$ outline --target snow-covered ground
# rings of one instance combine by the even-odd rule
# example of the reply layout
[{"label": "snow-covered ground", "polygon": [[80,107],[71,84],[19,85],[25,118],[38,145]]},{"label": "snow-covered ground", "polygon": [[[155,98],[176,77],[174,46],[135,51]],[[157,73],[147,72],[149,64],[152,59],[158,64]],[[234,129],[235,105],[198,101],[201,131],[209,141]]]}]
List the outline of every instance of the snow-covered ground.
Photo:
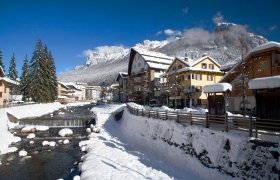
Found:
[{"label": "snow-covered ground", "polygon": [[15,125],[16,124],[10,122],[8,118],[7,113],[8,113],[19,119],[21,118],[32,117],[36,117],[44,115],[54,111],[65,106],[58,103],[49,103],[47,104],[34,104],[22,106],[12,107],[10,108],[0,109],[0,154],[4,154],[8,152],[8,148],[11,143],[20,141],[20,138],[15,136],[8,131],[8,129],[14,127]]},{"label": "snow-covered ground", "polygon": [[232,175],[238,178],[274,178],[278,175],[270,169],[277,166],[277,158],[274,158],[272,154],[279,151],[277,147],[268,147],[256,146],[248,141],[247,135],[221,132],[197,126],[191,126],[185,127],[173,121],[166,121],[132,115],[126,110],[124,111],[123,118],[117,122],[112,115],[115,111],[120,109],[120,105],[107,105],[109,106],[96,107],[92,110],[97,114],[98,124],[101,129],[100,134],[89,134],[90,140],[87,144],[87,153],[82,159],[83,162],[79,166],[82,173],[80,179],[232,179]]},{"label": "snow-covered ground", "polygon": [[[171,146],[167,145],[163,141],[144,136],[138,133],[143,126],[134,121],[125,110],[124,118],[119,121],[115,121],[111,113],[120,108],[118,105],[109,105],[111,106],[96,107],[92,109],[97,114],[98,124],[101,128],[101,134],[92,134],[89,143],[87,151],[89,152],[82,158],[83,162],[80,168],[82,172],[81,179],[175,179],[197,179],[220,178],[224,179],[228,177],[219,173],[217,170],[206,168],[197,160],[191,157],[187,157],[183,152]],[[127,125],[126,122],[131,122],[131,125]],[[129,126],[134,126],[134,129],[133,129]]]}]

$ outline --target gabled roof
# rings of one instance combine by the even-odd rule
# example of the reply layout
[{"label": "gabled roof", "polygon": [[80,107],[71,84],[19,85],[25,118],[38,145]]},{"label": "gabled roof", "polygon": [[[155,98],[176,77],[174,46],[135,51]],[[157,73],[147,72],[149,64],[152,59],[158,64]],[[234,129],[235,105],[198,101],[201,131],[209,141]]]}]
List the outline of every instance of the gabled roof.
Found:
[{"label": "gabled roof", "polygon": [[279,51],[280,53],[280,43],[271,41],[252,49],[245,57],[244,60],[238,63],[219,81],[222,82],[230,82],[236,78],[240,73],[241,65],[250,61],[251,60],[253,56],[263,53],[271,51]]},{"label": "gabled roof", "polygon": [[126,72],[119,72],[118,76],[116,80],[117,81],[119,81],[120,78],[124,79],[128,78],[128,73]]},{"label": "gabled roof", "polygon": [[168,72],[173,64],[176,63],[175,61],[178,60],[188,66],[181,69],[176,70],[176,74],[177,73],[188,71],[193,71],[208,72],[223,73],[219,70],[205,69],[203,69],[199,67],[192,67],[194,66],[200,62],[201,62],[207,58],[209,59],[219,67],[221,67],[219,63],[218,63],[212,58],[208,56],[204,56],[194,61],[190,59],[188,59],[188,62],[185,61],[180,58],[176,57],[175,59],[172,63],[168,68],[168,69],[165,74],[161,75],[161,77],[164,77],[175,73],[174,71]]},{"label": "gabled roof", "polygon": [[68,88],[67,83],[62,82],[58,81],[59,84],[62,84],[60,85],[67,89],[69,89],[69,86]]},{"label": "gabled roof", "polygon": [[168,67],[172,62],[174,58],[158,52],[154,52],[141,49],[131,48],[129,60],[128,73],[128,75],[131,75],[132,64],[135,56],[138,53],[147,63],[150,68],[155,69],[162,69],[164,70],[168,68]]},{"label": "gabled roof", "polygon": [[19,82],[13,80],[7,77],[0,77],[0,80],[2,80],[10,84],[19,85]]},{"label": "gabled roof", "polygon": [[214,63],[220,68],[221,66],[219,63],[209,56],[204,56],[200,58],[195,61],[191,64],[192,67],[196,65],[204,60],[208,58],[209,59]]}]

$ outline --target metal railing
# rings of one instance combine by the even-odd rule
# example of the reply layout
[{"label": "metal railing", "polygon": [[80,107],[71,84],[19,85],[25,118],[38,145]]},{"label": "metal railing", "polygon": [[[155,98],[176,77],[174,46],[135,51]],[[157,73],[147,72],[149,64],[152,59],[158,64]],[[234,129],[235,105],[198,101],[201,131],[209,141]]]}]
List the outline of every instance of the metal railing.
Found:
[{"label": "metal railing", "polygon": [[127,104],[128,111],[132,114],[145,117],[166,120],[174,120],[179,123],[185,126],[190,125],[199,125],[203,126],[207,128],[216,129],[222,130],[227,132],[232,130],[248,132],[248,136],[251,137],[254,135],[257,139],[258,134],[265,134],[277,136],[280,136],[280,120],[263,119],[257,118],[251,116],[247,117],[239,116],[228,116],[227,114],[223,115],[211,115],[207,113],[205,114],[196,114],[177,111],[159,110],[149,110],[141,108],[133,107]]}]

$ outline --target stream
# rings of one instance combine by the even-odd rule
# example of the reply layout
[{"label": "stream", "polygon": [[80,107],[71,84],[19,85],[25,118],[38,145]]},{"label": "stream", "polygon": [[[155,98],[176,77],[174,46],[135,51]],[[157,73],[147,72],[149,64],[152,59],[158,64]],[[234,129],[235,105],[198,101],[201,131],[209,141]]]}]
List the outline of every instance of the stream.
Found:
[{"label": "stream", "polygon": [[[87,139],[86,127],[69,127],[73,131],[73,135],[69,137],[60,137],[58,133],[63,127],[50,127],[48,131],[42,132],[35,132],[36,136],[34,139],[28,139],[26,138],[29,133],[21,133],[20,129],[13,129],[12,131],[17,133],[17,136],[21,137],[23,140],[11,146],[19,148],[17,152],[0,155],[0,161],[3,163],[0,166],[0,180],[39,180],[48,179],[52,180],[62,178],[60,179],[72,180],[75,175],[79,175],[78,164],[81,157],[84,153],[80,151],[79,142]],[[76,116],[79,114],[90,115],[90,110],[92,106],[80,106],[78,107],[70,107],[54,112],[51,116],[55,119],[59,116],[61,120],[63,111],[67,120],[71,116]],[[57,144],[53,147],[41,145],[43,141],[53,141]],[[29,154],[25,157],[19,157],[18,152],[21,150],[25,150]],[[64,144],[60,142],[66,139],[69,139],[69,144]],[[34,144],[28,143],[32,140]]]}]

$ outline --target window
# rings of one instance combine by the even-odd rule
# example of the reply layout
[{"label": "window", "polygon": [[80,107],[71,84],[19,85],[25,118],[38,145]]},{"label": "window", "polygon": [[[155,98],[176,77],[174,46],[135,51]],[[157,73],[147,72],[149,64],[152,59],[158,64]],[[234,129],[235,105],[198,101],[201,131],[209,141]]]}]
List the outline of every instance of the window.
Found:
[{"label": "window", "polygon": [[196,79],[198,80],[202,80],[202,78],[201,74],[196,74]]},{"label": "window", "polygon": [[191,74],[191,78],[194,79],[195,79],[195,74]]},{"label": "window", "polygon": [[178,69],[182,69],[182,65],[178,65]]},{"label": "window", "polygon": [[0,92],[0,97],[2,97],[2,92]]},{"label": "window", "polygon": [[213,69],[212,70],[214,69],[214,65],[213,64],[209,64],[209,69]]},{"label": "window", "polygon": [[268,62],[266,61],[261,61],[260,64],[260,70],[264,70],[268,69]]},{"label": "window", "polygon": [[207,81],[213,81],[213,76],[211,75],[207,75]]},{"label": "window", "polygon": [[191,74],[187,74],[186,76],[186,80],[191,79]]},{"label": "window", "polygon": [[0,86],[2,86],[2,81],[0,81]]},{"label": "window", "polygon": [[201,63],[202,69],[207,69],[207,64],[206,63],[202,63],[202,65]]}]

